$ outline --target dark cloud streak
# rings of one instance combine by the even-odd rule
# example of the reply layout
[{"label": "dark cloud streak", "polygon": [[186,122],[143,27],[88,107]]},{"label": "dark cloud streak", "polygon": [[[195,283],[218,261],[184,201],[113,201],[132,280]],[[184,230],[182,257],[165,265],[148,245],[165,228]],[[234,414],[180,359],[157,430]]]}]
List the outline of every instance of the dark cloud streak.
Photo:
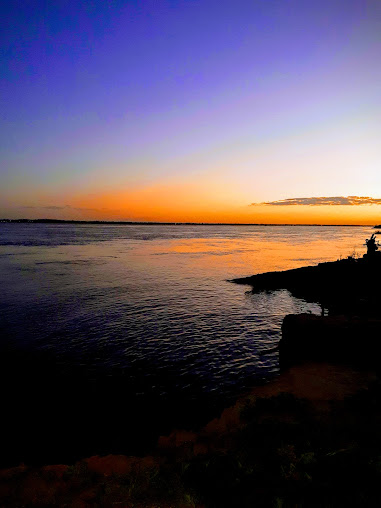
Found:
[{"label": "dark cloud streak", "polygon": [[87,208],[83,208],[73,207],[69,205],[60,206],[51,205],[47,206],[22,206],[18,208],[24,209],[45,210],[52,210],[56,211],[61,210],[72,210],[81,212],[82,211],[97,211],[95,212],[105,211],[105,209]]},{"label": "dark cloud streak", "polygon": [[333,197],[320,197],[298,198],[293,198],[281,200],[258,203],[253,203],[249,206],[267,205],[265,206],[290,206],[294,205],[311,206],[337,206],[342,205],[347,206],[372,205],[381,205],[381,199],[364,196],[363,197],[357,196],[350,196],[346,197],[342,196],[335,196]]}]

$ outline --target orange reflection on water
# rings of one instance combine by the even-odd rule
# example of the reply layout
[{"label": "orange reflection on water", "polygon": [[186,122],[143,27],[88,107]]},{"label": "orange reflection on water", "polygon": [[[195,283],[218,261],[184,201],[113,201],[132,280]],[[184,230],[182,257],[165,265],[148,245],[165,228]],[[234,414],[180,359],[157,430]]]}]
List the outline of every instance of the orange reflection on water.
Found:
[{"label": "orange reflection on water", "polygon": [[173,239],[155,244],[151,244],[149,248],[151,254],[159,257],[161,264],[165,264],[173,270],[182,270],[185,261],[188,268],[190,264],[195,272],[207,270],[223,279],[276,270],[284,270],[327,261],[332,261],[352,255],[361,257],[365,251],[364,240],[368,234],[368,228],[360,228],[349,228],[345,235],[333,239],[329,228],[323,228],[319,231],[309,228],[302,230],[298,228],[291,229],[290,234],[284,236],[284,229],[264,228],[259,232],[246,231],[243,238],[213,238]]}]

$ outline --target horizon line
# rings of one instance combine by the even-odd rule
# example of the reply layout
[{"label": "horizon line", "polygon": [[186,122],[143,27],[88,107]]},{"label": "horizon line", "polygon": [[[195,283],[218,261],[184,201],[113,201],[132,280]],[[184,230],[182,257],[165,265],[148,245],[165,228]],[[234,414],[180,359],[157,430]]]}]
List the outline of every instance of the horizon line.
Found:
[{"label": "horizon line", "polygon": [[131,221],[121,220],[117,221],[97,220],[58,219],[8,219],[4,218],[0,219],[0,223],[41,223],[82,224],[127,225],[188,225],[211,226],[323,226],[327,226],[368,227],[379,228],[380,226],[372,224],[335,224],[313,223],[242,223],[210,222],[182,222],[138,221]]}]

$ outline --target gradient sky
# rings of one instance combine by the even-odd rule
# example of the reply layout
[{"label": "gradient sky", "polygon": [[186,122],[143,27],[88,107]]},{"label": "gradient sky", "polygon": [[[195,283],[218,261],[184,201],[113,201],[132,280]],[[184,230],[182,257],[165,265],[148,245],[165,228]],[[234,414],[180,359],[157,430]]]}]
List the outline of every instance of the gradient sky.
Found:
[{"label": "gradient sky", "polygon": [[271,203],[295,198],[364,196],[381,199],[380,139],[381,73],[381,2],[377,0],[213,0],[145,1],[5,0],[1,5],[1,124],[0,217],[31,217],[182,221],[366,223],[381,222],[381,204],[323,204],[302,201],[285,205]]}]

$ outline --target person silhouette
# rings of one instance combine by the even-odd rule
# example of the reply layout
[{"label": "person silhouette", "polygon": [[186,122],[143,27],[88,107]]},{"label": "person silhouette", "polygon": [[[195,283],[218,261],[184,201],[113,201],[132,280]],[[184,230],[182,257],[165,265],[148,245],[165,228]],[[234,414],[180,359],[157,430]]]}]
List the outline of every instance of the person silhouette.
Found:
[{"label": "person silhouette", "polygon": [[372,234],[370,239],[366,239],[367,253],[370,256],[375,254],[375,253],[378,249],[378,245],[376,241],[376,237],[375,234]]}]

